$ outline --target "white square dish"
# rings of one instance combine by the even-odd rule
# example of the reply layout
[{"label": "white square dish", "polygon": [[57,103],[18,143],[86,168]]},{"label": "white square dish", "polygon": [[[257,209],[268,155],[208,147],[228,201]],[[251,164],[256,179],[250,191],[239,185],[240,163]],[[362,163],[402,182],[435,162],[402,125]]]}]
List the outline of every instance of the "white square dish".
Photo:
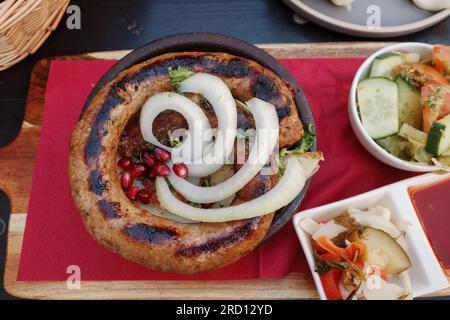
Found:
[{"label": "white square dish", "polygon": [[409,187],[436,182],[450,178],[450,174],[441,175],[429,173],[402,181],[349,198],[336,202],[297,213],[293,219],[294,227],[306,257],[321,299],[327,300],[319,275],[315,271],[315,264],[310,235],[300,228],[299,222],[306,218],[310,218],[316,221],[324,221],[338,216],[350,207],[365,208],[375,205],[381,205],[391,210],[393,221],[404,219],[408,220],[412,225],[408,227],[406,234],[407,251],[413,265],[409,270],[414,298],[425,295],[450,287],[449,282],[436,256],[417,215],[408,191]]}]

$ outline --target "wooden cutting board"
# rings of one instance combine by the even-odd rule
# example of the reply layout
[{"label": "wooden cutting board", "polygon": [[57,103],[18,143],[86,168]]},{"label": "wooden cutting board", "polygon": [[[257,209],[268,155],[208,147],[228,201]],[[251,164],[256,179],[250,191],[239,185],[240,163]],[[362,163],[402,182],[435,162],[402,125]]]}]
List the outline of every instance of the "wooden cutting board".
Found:
[{"label": "wooden cutting board", "polygon": [[[36,153],[40,137],[46,85],[51,60],[60,59],[72,60],[81,59],[119,59],[130,51],[122,51],[103,52],[48,58],[39,61],[32,71],[25,112],[25,117],[20,134],[14,142],[0,150],[0,188],[7,193],[11,203],[11,215],[8,228],[8,242],[4,284],[7,291],[13,296],[38,299],[241,299],[317,299],[318,295],[310,274],[293,273],[281,279],[268,279],[221,281],[83,281],[79,290],[69,290],[64,281],[16,281],[30,191]],[[268,44],[259,46],[277,58],[338,57],[364,57],[391,43],[370,42],[363,43]],[[450,295],[450,289],[434,294],[437,295]]]}]

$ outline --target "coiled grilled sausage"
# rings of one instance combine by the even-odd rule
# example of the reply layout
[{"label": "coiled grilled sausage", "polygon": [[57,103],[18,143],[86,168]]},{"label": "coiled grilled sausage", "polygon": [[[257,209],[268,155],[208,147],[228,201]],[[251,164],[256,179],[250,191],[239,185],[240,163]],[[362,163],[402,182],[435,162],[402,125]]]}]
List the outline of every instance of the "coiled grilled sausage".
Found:
[{"label": "coiled grilled sausage", "polygon": [[[74,130],[70,147],[69,174],[73,199],[81,214],[87,229],[95,239],[107,248],[131,260],[157,270],[187,274],[195,273],[213,269],[232,263],[255,248],[265,236],[271,224],[273,214],[245,220],[217,223],[184,224],[156,216],[134,205],[125,195],[120,186],[116,168],[116,156],[123,131],[132,116],[136,114],[149,97],[159,92],[173,91],[167,70],[181,66],[196,72],[206,72],[220,77],[226,82],[235,98],[245,101],[253,97],[258,97],[273,104],[277,111],[280,123],[280,146],[292,145],[302,137],[303,130],[289,85],[270,71],[253,61],[224,53],[183,52],[165,54],[136,65],[118,74],[115,79],[103,87],[95,97]],[[238,193],[234,203],[250,200],[269,190],[276,182],[277,177],[258,175]],[[238,120],[241,127],[250,125],[247,117],[242,118],[241,111]]]}]

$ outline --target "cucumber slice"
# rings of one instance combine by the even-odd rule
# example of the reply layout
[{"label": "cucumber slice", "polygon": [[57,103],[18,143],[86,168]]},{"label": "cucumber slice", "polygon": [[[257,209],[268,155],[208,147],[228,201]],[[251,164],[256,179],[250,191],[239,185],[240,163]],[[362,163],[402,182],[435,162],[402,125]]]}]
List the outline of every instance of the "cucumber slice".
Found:
[{"label": "cucumber slice", "polygon": [[372,139],[381,139],[398,133],[399,129],[398,102],[398,91],[396,82],[380,77],[375,78],[369,78],[362,81],[358,84],[357,93],[357,97],[362,125]]},{"label": "cucumber slice", "polygon": [[415,128],[420,128],[422,124],[422,108],[420,100],[420,93],[418,89],[410,84],[401,77],[398,77],[396,81],[398,88],[399,110],[399,118],[401,124],[405,123]]},{"label": "cucumber slice", "polygon": [[372,260],[370,255],[375,254],[387,257],[387,263],[384,269],[387,274],[398,274],[406,270],[412,266],[410,259],[404,249],[399,245],[397,241],[384,231],[374,228],[366,227],[358,241],[366,245],[366,248],[364,256],[365,260]]},{"label": "cucumber slice", "polygon": [[393,75],[393,69],[404,62],[404,59],[402,55],[394,53],[383,55],[375,58],[372,64],[370,72],[370,77],[384,77],[391,78]]},{"label": "cucumber slice", "polygon": [[399,135],[396,135],[392,136],[377,140],[376,141],[380,146],[393,155],[401,159],[406,160],[410,160],[410,158],[409,154],[405,151],[407,144],[407,140],[403,137]]},{"label": "cucumber slice", "polygon": [[403,58],[403,62],[406,63],[420,63],[421,57],[422,56],[418,53],[408,52],[404,53],[402,53]]},{"label": "cucumber slice", "polygon": [[434,155],[440,155],[446,152],[450,147],[450,115],[447,116],[437,121],[433,124],[431,129],[428,135],[426,146],[426,151]]}]

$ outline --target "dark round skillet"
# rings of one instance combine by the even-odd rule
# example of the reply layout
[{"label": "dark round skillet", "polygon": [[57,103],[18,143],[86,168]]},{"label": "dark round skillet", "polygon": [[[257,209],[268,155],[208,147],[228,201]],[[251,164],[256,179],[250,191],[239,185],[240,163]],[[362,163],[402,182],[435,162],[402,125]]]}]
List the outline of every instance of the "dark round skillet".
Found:
[{"label": "dark round skillet", "polygon": [[[120,72],[134,65],[156,56],[170,52],[195,51],[223,52],[232,54],[253,60],[268,68],[282,78],[291,83],[295,90],[295,101],[303,124],[311,123],[314,124],[313,116],[303,92],[293,76],[273,57],[264,51],[249,43],[232,37],[217,34],[207,33],[184,33],[164,37],[144,45],[134,50],[114,64],[102,77],[95,86],[88,97],[81,114],[82,115],[89,105],[92,99],[102,87],[114,78]],[[279,210],[276,214],[273,220],[272,225],[267,234],[265,240],[269,238],[273,235],[292,218],[293,214],[296,212],[307,192],[311,180],[309,180],[299,195],[287,206]],[[311,150],[316,151],[316,140]]]}]

